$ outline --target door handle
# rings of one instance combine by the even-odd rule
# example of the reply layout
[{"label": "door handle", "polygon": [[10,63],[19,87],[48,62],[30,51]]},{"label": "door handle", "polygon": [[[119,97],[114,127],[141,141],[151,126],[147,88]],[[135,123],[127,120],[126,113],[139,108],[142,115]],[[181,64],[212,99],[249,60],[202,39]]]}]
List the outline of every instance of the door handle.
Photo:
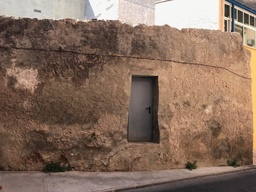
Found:
[{"label": "door handle", "polygon": [[145,109],[149,111],[149,115],[151,112],[151,107],[148,107]]}]

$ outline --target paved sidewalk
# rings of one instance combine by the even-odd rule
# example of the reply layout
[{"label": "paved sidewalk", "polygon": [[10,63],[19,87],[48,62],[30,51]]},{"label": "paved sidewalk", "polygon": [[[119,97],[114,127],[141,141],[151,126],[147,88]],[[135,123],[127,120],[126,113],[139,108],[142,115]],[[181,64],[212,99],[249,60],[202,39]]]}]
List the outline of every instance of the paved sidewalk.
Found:
[{"label": "paved sidewalk", "polygon": [[143,186],[185,179],[204,176],[246,170],[254,168],[252,167],[239,167],[235,168],[231,167],[204,167],[206,168],[201,168],[191,171],[184,169],[177,169],[157,171],[129,172],[77,172],[75,171],[60,173],[26,172],[6,172],[4,171],[0,172],[0,186],[2,186],[2,190],[0,192],[97,192],[114,191],[126,188],[135,188],[139,186]]}]

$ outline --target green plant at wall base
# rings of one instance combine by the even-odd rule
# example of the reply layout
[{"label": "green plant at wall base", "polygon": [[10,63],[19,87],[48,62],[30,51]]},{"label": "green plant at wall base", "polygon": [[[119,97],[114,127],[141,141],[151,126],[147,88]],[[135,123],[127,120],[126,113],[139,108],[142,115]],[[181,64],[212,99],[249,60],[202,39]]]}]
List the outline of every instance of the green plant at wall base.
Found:
[{"label": "green plant at wall base", "polygon": [[185,164],[186,169],[192,170],[197,168],[198,166],[197,165],[197,161],[191,162],[190,161]]},{"label": "green plant at wall base", "polygon": [[66,167],[61,165],[60,163],[50,162],[51,163],[47,163],[43,169],[42,171],[45,172],[63,172],[68,171],[70,170],[70,166]]},{"label": "green plant at wall base", "polygon": [[238,160],[227,160],[227,165],[229,166],[238,167],[239,165],[237,161]]}]

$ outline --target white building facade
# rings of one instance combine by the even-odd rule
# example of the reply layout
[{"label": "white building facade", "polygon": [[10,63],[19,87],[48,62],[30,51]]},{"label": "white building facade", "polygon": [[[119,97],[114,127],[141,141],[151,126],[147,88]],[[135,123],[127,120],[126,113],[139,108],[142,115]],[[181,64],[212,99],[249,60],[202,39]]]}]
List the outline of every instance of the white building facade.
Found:
[{"label": "white building facade", "polygon": [[118,20],[134,26],[139,24],[154,25],[155,9],[155,0],[110,0],[106,1],[100,0],[86,0],[86,19],[91,20],[89,19],[106,20]]},{"label": "white building facade", "polygon": [[84,19],[85,15],[85,0],[1,0],[0,3],[0,15],[16,17],[34,18],[43,19],[61,19],[65,18],[78,19]]},{"label": "white building facade", "polygon": [[155,0],[89,0],[0,0],[0,15],[6,16],[31,18],[44,19],[55,19],[53,20],[68,18],[72,19],[87,20],[95,19],[100,20],[117,20],[134,26],[139,24],[154,25],[155,13]]},{"label": "white building facade", "polygon": [[168,25],[179,29],[184,28],[192,28],[215,29],[219,29],[220,23],[221,22],[219,18],[220,12],[220,6],[221,0],[192,0],[194,1],[188,0],[157,0],[155,6],[155,25],[163,25],[167,24]]}]

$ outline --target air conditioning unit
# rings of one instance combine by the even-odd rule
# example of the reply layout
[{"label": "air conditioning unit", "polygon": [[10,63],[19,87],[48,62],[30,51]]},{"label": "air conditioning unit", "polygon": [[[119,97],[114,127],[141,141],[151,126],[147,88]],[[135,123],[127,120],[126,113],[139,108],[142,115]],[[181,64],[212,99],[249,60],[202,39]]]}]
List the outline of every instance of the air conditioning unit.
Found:
[{"label": "air conditioning unit", "polygon": [[250,46],[254,46],[255,42],[255,40],[253,39],[247,39],[247,45]]}]

